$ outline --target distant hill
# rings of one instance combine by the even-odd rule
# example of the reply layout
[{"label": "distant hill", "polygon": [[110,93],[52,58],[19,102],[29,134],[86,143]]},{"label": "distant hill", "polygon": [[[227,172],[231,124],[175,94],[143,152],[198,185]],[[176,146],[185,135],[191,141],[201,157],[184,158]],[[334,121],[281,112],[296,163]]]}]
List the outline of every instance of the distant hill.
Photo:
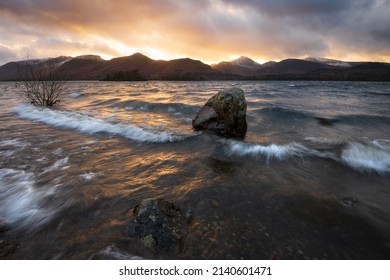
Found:
[{"label": "distant hill", "polygon": [[[86,55],[75,57],[63,57],[29,60],[29,62],[38,65],[55,65],[57,74],[63,79],[72,80],[198,80],[240,80],[244,79],[255,80],[295,80],[299,79],[308,80],[351,80],[374,81],[390,81],[390,64],[375,62],[347,62],[325,58],[316,58],[310,57],[303,59],[286,59],[279,62],[270,61],[263,64],[258,63],[247,57],[242,56],[237,59],[216,64],[208,65],[200,61],[189,58],[185,58],[170,60],[154,60],[140,53],[136,53],[132,55],[105,60],[96,55]],[[0,81],[20,80],[20,75],[18,70],[26,61],[11,62],[0,66]]]},{"label": "distant hill", "polygon": [[329,67],[328,65],[321,63],[297,59],[288,59],[280,61],[279,63],[272,64],[267,67],[261,68],[255,72],[255,75],[261,76],[268,75],[273,75],[296,74],[307,74],[316,71],[328,69]]},{"label": "distant hill", "polygon": [[242,57],[238,60],[249,62],[250,67],[236,62],[236,60],[215,64],[211,66],[225,74],[227,73],[240,75],[243,79],[256,80],[343,80],[366,81],[390,81],[390,63],[368,62],[347,62],[324,58],[316,58],[310,57],[303,59],[286,59],[279,62],[272,61],[262,64],[254,64]]},{"label": "distant hill", "polygon": [[350,67],[355,64],[355,65],[360,63],[358,62],[348,62],[337,60],[320,57],[308,57],[303,60],[320,63],[332,66]]}]

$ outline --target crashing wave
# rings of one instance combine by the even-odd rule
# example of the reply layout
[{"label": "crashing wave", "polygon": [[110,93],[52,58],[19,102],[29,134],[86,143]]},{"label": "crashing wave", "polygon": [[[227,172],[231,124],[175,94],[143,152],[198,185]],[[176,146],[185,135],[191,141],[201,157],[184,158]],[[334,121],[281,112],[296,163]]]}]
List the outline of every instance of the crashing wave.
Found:
[{"label": "crashing wave", "polygon": [[375,172],[382,174],[390,172],[390,146],[381,143],[377,141],[373,141],[367,144],[353,142],[348,144],[343,150],[341,156],[342,161],[347,165],[358,171]]},{"label": "crashing wave", "polygon": [[4,219],[6,223],[11,225],[16,228],[23,228],[32,230],[50,221],[55,214],[59,211],[59,205],[55,205],[52,203],[49,207],[46,202],[51,199],[55,192],[57,186],[52,186],[49,188],[35,188],[35,177],[33,173],[20,170],[6,168],[4,169],[0,169],[0,214]]},{"label": "crashing wave", "polygon": [[174,135],[168,132],[161,132],[156,130],[139,127],[135,125],[119,123],[114,124],[101,119],[84,115],[78,112],[62,111],[39,107],[27,104],[21,104],[13,109],[13,111],[23,118],[44,123],[56,127],[74,129],[83,133],[91,134],[100,133],[107,133],[121,136],[139,142],[151,142],[157,143],[172,142],[182,140],[185,136]]},{"label": "crashing wave", "polygon": [[305,155],[320,155],[321,153],[317,151],[308,148],[301,144],[297,143],[291,143],[282,145],[272,144],[268,145],[252,144],[238,141],[230,140],[225,148],[226,153],[229,155],[247,156],[248,155],[254,157],[264,157],[268,160],[272,159],[283,160],[289,157],[297,156],[301,157]]}]

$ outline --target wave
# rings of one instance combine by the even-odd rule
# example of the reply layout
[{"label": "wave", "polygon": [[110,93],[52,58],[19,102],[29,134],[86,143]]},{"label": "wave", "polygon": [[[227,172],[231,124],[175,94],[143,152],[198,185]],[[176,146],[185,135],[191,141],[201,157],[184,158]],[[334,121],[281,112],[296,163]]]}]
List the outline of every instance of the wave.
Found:
[{"label": "wave", "polygon": [[390,117],[383,116],[369,115],[357,114],[359,115],[349,115],[339,116],[335,118],[336,120],[344,123],[355,124],[363,125],[366,124],[368,125],[372,124],[376,125],[379,123],[386,124],[386,125],[390,123]]},{"label": "wave", "polygon": [[381,143],[377,141],[373,141],[367,144],[359,143],[349,143],[343,150],[341,156],[342,161],[347,165],[356,170],[366,172],[376,172],[380,174],[385,174],[390,172],[390,146]]},{"label": "wave", "polygon": [[268,161],[271,159],[283,160],[292,157],[315,156],[331,158],[335,157],[332,153],[320,152],[316,150],[311,149],[301,144],[293,142],[294,143],[284,144],[282,145],[272,144],[264,146],[265,145],[247,143],[233,140],[228,140],[225,149],[226,154],[230,156],[232,155],[241,156],[251,156],[255,158],[261,157],[265,157]]},{"label": "wave", "polygon": [[295,118],[293,119],[303,119],[312,118],[316,117],[308,113],[291,109],[279,107],[266,107],[256,111],[262,115],[278,118],[287,119]]},{"label": "wave", "polygon": [[126,100],[128,101],[123,101],[113,104],[114,108],[124,108],[127,110],[132,110],[147,111],[163,113],[178,113],[191,114],[195,114],[197,107],[195,106],[182,103],[158,103],[148,102],[136,100]]},{"label": "wave", "polygon": [[[281,160],[285,160],[291,157],[297,157],[312,156],[330,159],[338,163],[342,163],[359,172],[375,172],[382,175],[390,174],[390,145],[386,144],[384,140],[378,141],[373,141],[367,144],[354,142],[350,142],[345,144],[341,143],[344,146],[341,150],[340,154],[329,151],[321,151],[309,148],[299,143],[291,143],[280,145],[275,144],[265,145],[247,143],[234,140],[226,140],[225,153],[229,156],[250,156],[254,158],[260,158],[264,157],[268,161],[272,159]],[[324,142],[333,144],[336,142],[329,142],[326,138]],[[318,140],[314,138],[309,138],[308,141],[313,139]],[[319,139],[322,143],[323,139]]]},{"label": "wave", "polygon": [[390,123],[390,117],[387,116],[358,114],[350,115],[339,115],[330,117],[328,116],[324,117],[313,113],[303,111],[275,106],[276,107],[267,107],[259,109],[253,110],[251,111],[257,113],[262,116],[286,122],[290,122],[292,120],[296,121],[297,120],[303,121],[308,120],[314,120],[323,125],[330,126],[337,123],[340,123],[363,126],[367,125],[372,127],[372,125],[377,126],[378,124],[387,125]]},{"label": "wave", "polygon": [[5,169],[0,169],[0,214],[4,219],[6,223],[18,228],[23,228],[32,230],[51,220],[54,215],[58,212],[59,207],[48,207],[47,203],[51,198],[55,192],[56,186],[52,186],[51,188],[35,188],[35,178],[33,173],[21,170],[9,169]]},{"label": "wave", "polygon": [[68,96],[72,98],[79,98],[83,96],[84,95],[78,92],[73,92],[68,95]]},{"label": "wave", "polygon": [[56,127],[74,129],[83,133],[91,134],[100,133],[107,133],[121,136],[135,141],[142,142],[161,143],[178,141],[184,139],[185,136],[181,135],[177,135],[167,132],[163,132],[149,128],[144,128],[129,124],[119,123],[115,124],[96,118],[84,115],[78,112],[54,110],[35,106],[27,104],[21,104],[14,108],[12,111],[16,113],[23,118],[44,123]]},{"label": "wave", "polygon": [[84,173],[80,175],[79,176],[85,180],[91,180],[99,175],[99,173],[89,172],[88,173]]},{"label": "wave", "polygon": [[44,173],[49,172],[51,172],[55,170],[64,170],[69,168],[70,166],[68,164],[69,159],[70,158],[66,157],[62,159],[60,159],[58,160],[47,169]]},{"label": "wave", "polygon": [[28,146],[30,145],[30,144],[26,142],[19,139],[8,139],[10,140],[6,140],[0,141],[0,147],[14,147],[23,149]]}]

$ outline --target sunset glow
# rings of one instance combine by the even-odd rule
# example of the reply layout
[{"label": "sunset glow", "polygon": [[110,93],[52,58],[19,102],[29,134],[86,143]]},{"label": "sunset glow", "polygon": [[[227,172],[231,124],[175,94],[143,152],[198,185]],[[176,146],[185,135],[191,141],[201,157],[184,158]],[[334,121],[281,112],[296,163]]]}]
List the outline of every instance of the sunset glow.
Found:
[{"label": "sunset glow", "polygon": [[162,59],[166,60],[187,57],[201,60],[206,63],[215,63],[232,59],[242,55],[250,57],[261,63],[271,60],[279,60],[290,57],[301,58],[309,56],[322,57],[353,61],[390,61],[389,39],[390,35],[390,0],[315,0],[233,1],[229,0],[203,1],[150,0],[142,1],[115,0],[91,1],[5,0],[0,2],[0,65],[13,60],[20,60],[24,49],[30,50],[32,57],[53,57],[63,55],[74,56],[88,54],[96,54],[108,59],[140,52],[154,59]]}]

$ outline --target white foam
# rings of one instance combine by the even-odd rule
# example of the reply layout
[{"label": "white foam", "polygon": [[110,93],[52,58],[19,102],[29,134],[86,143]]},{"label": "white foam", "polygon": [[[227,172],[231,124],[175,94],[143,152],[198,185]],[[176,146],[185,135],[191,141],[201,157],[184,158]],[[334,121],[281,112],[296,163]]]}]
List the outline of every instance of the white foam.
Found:
[{"label": "white foam", "polygon": [[10,139],[6,140],[0,141],[0,147],[15,147],[24,149],[25,147],[30,145],[30,144],[19,139]]},{"label": "white foam", "polygon": [[282,160],[292,156],[302,156],[311,152],[311,150],[304,146],[300,144],[296,143],[292,143],[281,145],[271,144],[266,146],[258,144],[252,144],[233,140],[229,140],[225,150],[228,155],[235,155],[244,156],[249,155],[254,157],[258,157],[265,156],[268,160],[274,158],[280,160]]},{"label": "white foam", "polygon": [[0,216],[4,217],[6,223],[14,226],[20,228],[34,229],[39,226],[49,221],[56,213],[59,209],[44,207],[45,202],[55,191],[56,186],[52,186],[51,188],[35,188],[35,177],[33,173],[22,171],[24,170],[6,169],[0,169]]},{"label": "white foam", "polygon": [[119,249],[114,245],[110,245],[100,250],[95,254],[91,257],[93,258],[97,256],[96,255],[104,258],[118,260],[140,260],[144,259],[138,256],[132,255]]},{"label": "white foam", "polygon": [[63,150],[62,148],[58,148],[52,152],[52,154],[58,156],[62,154]]},{"label": "white foam", "polygon": [[98,175],[98,173],[88,172],[89,173],[84,173],[80,175],[80,177],[86,180],[90,180],[94,178]]},{"label": "white foam", "polygon": [[183,136],[174,135],[168,132],[161,132],[150,129],[150,130],[130,124],[125,124],[121,123],[113,124],[104,120],[84,115],[78,112],[63,111],[34,106],[29,104],[21,104],[13,109],[13,111],[23,118],[40,122],[57,127],[72,129],[88,134],[92,134],[102,132],[122,136],[129,139],[141,142],[171,142],[183,139]]},{"label": "white foam", "polygon": [[71,166],[67,165],[68,163],[69,158],[67,157],[65,157],[65,158],[57,160],[54,164],[47,169],[44,173],[50,172],[56,170],[64,170],[69,168]]},{"label": "white foam", "polygon": [[10,156],[14,155],[15,151],[0,151],[0,156],[7,157],[12,157]]},{"label": "white foam", "polygon": [[47,158],[44,156],[38,159],[36,159],[36,162],[47,162]]},{"label": "white foam", "polygon": [[70,93],[69,96],[69,97],[73,98],[77,98],[81,96],[81,94],[77,92],[72,92],[74,93]]},{"label": "white foam", "polygon": [[390,146],[382,144],[377,141],[373,141],[367,144],[357,143],[349,143],[343,150],[341,156],[342,161],[347,165],[351,167],[356,170],[361,171],[376,172],[380,174],[389,173],[390,171]]}]

